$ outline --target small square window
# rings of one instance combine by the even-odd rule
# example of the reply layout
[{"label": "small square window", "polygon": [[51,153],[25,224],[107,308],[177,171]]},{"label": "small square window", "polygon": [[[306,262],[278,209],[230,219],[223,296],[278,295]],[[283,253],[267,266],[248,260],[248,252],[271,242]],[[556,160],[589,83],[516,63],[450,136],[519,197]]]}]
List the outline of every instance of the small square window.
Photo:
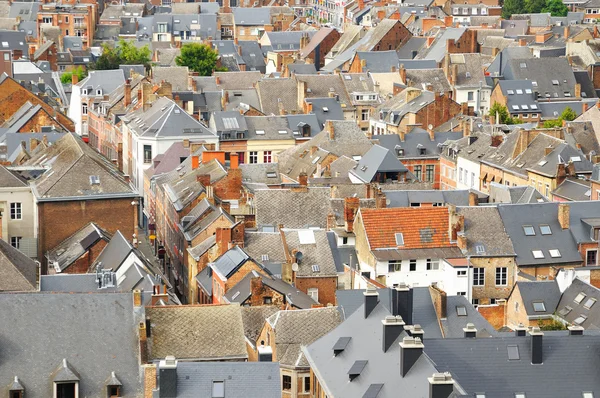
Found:
[{"label": "small square window", "polygon": [[508,346],[507,347],[508,355],[508,359],[511,360],[518,360],[520,359],[518,346],[516,345],[510,345]]},{"label": "small square window", "polygon": [[456,307],[457,315],[460,316],[467,316],[467,314],[466,307],[462,306],[458,306]]},{"label": "small square window", "polygon": [[594,396],[593,392],[583,392],[582,394],[582,398],[594,398]]},{"label": "small square window", "polygon": [[523,226],[523,229],[526,236],[533,236],[535,235],[535,231],[533,227],[534,226]]},{"label": "small square window", "polygon": [[540,225],[540,231],[542,235],[551,235],[552,233],[551,229],[549,225]]},{"label": "small square window", "polygon": [[535,312],[545,312],[546,310],[544,302],[533,302],[533,307]]},{"label": "small square window", "polygon": [[572,322],[578,325],[580,325],[584,323],[587,319],[587,316],[583,314],[582,314]]},{"label": "small square window", "polygon": [[532,250],[533,257],[536,259],[543,259],[544,257],[544,255],[542,251],[540,250]]},{"label": "small square window", "polygon": [[526,397],[525,393],[515,393],[515,398],[526,398]]},{"label": "small square window", "polygon": [[549,252],[551,257],[554,258],[560,258],[561,256],[561,254],[559,250],[557,249],[550,249]]},{"label": "small square window", "polygon": [[401,233],[396,233],[395,236],[396,244],[399,246],[403,246],[404,244],[403,234]]},{"label": "small square window", "polygon": [[594,298],[589,298],[585,301],[584,306],[584,308],[589,309],[594,305],[597,300]]}]

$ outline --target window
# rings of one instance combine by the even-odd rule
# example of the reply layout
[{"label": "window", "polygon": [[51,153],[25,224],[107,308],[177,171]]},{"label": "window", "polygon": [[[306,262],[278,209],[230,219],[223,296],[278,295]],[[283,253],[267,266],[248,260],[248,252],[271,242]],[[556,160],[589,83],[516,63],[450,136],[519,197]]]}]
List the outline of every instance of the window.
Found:
[{"label": "window", "polygon": [[462,306],[456,306],[457,316],[467,316],[467,314],[466,307]]},{"label": "window", "polygon": [[507,284],[507,267],[496,267],[496,286],[506,286]]},{"label": "window", "polygon": [[258,152],[254,151],[250,151],[252,152],[249,152],[249,162],[250,164],[254,164],[258,163]]},{"label": "window", "polygon": [[391,272],[397,272],[401,271],[401,265],[402,261],[400,260],[389,260],[388,263],[388,271]]},{"label": "window", "polygon": [[585,301],[584,306],[584,308],[589,309],[594,305],[597,300],[594,298],[589,298]]},{"label": "window", "polygon": [[426,168],[426,181],[429,182],[434,182],[434,165],[427,165]]},{"label": "window", "polygon": [[533,236],[535,235],[535,231],[533,227],[534,226],[527,225],[522,227],[526,236]]},{"label": "window", "polygon": [[51,24],[52,22],[52,17],[43,17],[42,19],[42,23],[45,24]]},{"label": "window", "polygon": [[361,112],[361,120],[364,121],[368,121],[370,116],[369,113],[369,109],[362,109]]},{"label": "window", "polygon": [[457,276],[459,277],[463,277],[467,275],[467,271],[465,270],[458,270],[457,272]]},{"label": "window", "polygon": [[540,225],[540,231],[542,235],[551,235],[552,233],[551,229],[549,225]]},{"label": "window", "polygon": [[479,305],[479,299],[474,298],[473,300],[472,298],[472,304],[475,308],[476,307]]},{"label": "window", "polygon": [[456,293],[458,294],[456,295],[461,296],[466,296],[466,292],[462,291],[460,291]]},{"label": "window", "polygon": [[283,375],[282,378],[282,382],[283,390],[291,390],[291,376],[287,375]]},{"label": "window", "polygon": [[543,259],[545,257],[542,251],[543,250],[532,250],[532,254],[535,259]]},{"label": "window", "polygon": [[272,297],[265,297],[263,298],[263,302],[265,305],[269,305],[272,304]]},{"label": "window", "polygon": [[416,259],[414,259],[409,260],[409,270],[412,271],[416,271],[416,267],[417,261]]},{"label": "window", "polygon": [[533,307],[535,312],[545,312],[546,310],[544,302],[533,302]]},{"label": "window", "polygon": [[152,159],[152,149],[151,145],[144,145],[143,147],[144,163],[151,163]]},{"label": "window", "polygon": [[396,243],[398,246],[403,246],[404,244],[403,233],[395,233],[395,237]]},{"label": "window", "polygon": [[468,101],[473,101],[474,99],[474,92],[472,91],[470,91],[466,94],[468,94]]},{"label": "window", "polygon": [[319,302],[318,297],[318,289],[316,288],[309,288],[307,292],[308,296],[310,296],[314,301],[318,303]]},{"label": "window", "polygon": [[311,385],[310,381],[310,378],[311,377],[308,376],[304,377],[303,388],[304,386],[304,392],[309,394]]},{"label": "window", "polygon": [[22,204],[19,202],[12,202],[14,203],[10,203],[10,218],[13,220],[18,220],[22,219]]},{"label": "window", "polygon": [[459,169],[458,178],[459,176],[459,182],[463,182],[462,181],[463,170],[461,166]]},{"label": "window", "polygon": [[473,285],[476,286],[484,286],[485,282],[485,274],[484,270],[486,270],[482,267],[477,267],[473,268]]},{"label": "window", "polygon": [[[471,176],[471,187],[474,187],[475,183],[475,175],[472,171]],[[465,179],[465,184],[466,182],[466,177]]]},{"label": "window", "polygon": [[586,265],[589,266],[593,266],[597,265],[597,250],[593,249],[595,250],[588,250],[586,254]]},{"label": "window", "polygon": [[561,254],[559,250],[557,249],[550,249],[549,252],[551,257],[554,258],[560,258],[561,256]]},{"label": "window", "polygon": [[491,305],[495,305],[496,303],[496,298],[490,298],[490,300],[489,304]]},{"label": "window", "polygon": [[11,238],[11,246],[12,246],[17,249],[20,249],[20,244],[22,237],[18,236],[14,236],[12,237]]},{"label": "window", "polygon": [[270,151],[264,151],[263,162],[266,163],[271,163],[272,161],[272,152]]},{"label": "window", "polygon": [[581,302],[586,296],[587,295],[582,292],[580,292],[576,297],[574,300],[575,303],[580,304]]},{"label": "window", "polygon": [[426,265],[426,269],[429,270],[438,270],[439,268],[439,260],[435,259],[427,259]]},{"label": "window", "polygon": [[83,115],[87,115],[88,113],[88,106],[85,102],[83,105],[82,103],[82,113]]},{"label": "window", "polygon": [[10,59],[10,54],[8,53],[4,53],[4,61],[9,61]]},{"label": "window", "polygon": [[212,398],[223,398],[225,397],[224,386],[224,381],[213,381],[212,390]]},{"label": "window", "polygon": [[77,391],[77,383],[55,383],[56,393],[56,398],[73,398],[77,396],[78,396]]},{"label": "window", "polygon": [[578,325],[580,325],[584,323],[587,318],[587,316],[583,314],[582,314],[572,322]]},{"label": "window", "polygon": [[417,165],[415,166],[414,167],[414,173],[415,177],[419,180],[421,180],[422,172],[422,167],[423,166]]},{"label": "window", "polygon": [[109,385],[107,388],[109,397],[120,397],[121,395],[120,390],[120,386],[116,385]]},{"label": "window", "polygon": [[508,347],[507,345],[508,359],[511,360],[520,360],[519,349],[517,345],[509,345]]},{"label": "window", "polygon": [[23,391],[21,390],[11,390],[10,393],[9,397],[12,398],[23,398]]}]

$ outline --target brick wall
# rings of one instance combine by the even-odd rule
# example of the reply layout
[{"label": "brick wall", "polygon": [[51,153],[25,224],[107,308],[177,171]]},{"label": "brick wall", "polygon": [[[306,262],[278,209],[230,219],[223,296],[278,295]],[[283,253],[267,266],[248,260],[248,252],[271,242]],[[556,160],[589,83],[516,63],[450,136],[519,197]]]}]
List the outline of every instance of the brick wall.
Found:
[{"label": "brick wall", "polygon": [[496,329],[501,329],[505,324],[505,305],[490,305],[488,306],[479,306],[478,310],[483,317]]},{"label": "brick wall", "polygon": [[157,387],[156,382],[157,368],[155,364],[149,365],[143,365],[144,381],[144,398],[153,398],[152,390]]},{"label": "brick wall", "polygon": [[241,196],[242,188],[242,174],[241,169],[230,169],[225,177],[214,184],[214,192],[217,197],[224,200],[239,200]]},{"label": "brick wall", "polygon": [[[473,286],[473,298],[480,300],[480,304],[487,304],[491,298],[498,299],[506,299],[509,295],[515,282],[514,277],[515,273],[515,265],[514,258],[508,257],[471,257],[471,265],[475,268],[484,268],[484,286]],[[496,267],[507,267],[507,286],[496,286]]]},{"label": "brick wall", "polygon": [[269,287],[265,285],[262,281],[262,277],[251,278],[251,289],[250,306],[254,307],[264,305],[264,298],[271,298],[272,304],[278,307],[283,310],[286,309],[286,305],[284,302],[284,296],[280,293],[275,291]]},{"label": "brick wall", "polygon": [[429,290],[436,313],[438,320],[442,318],[446,318],[447,310],[447,296],[445,292],[433,285],[429,287]]},{"label": "brick wall", "polygon": [[439,158],[437,159],[401,159],[402,163],[414,174],[414,166],[420,165],[422,169],[421,174],[421,180],[424,181],[426,177],[426,165],[434,165],[434,178],[432,182],[432,188],[436,190],[440,190],[440,177],[441,171],[440,162]]},{"label": "brick wall", "polygon": [[44,254],[55,247],[61,242],[79,230],[90,222],[94,222],[101,228],[112,234],[118,230],[124,235],[126,239],[131,240],[134,232],[135,216],[136,207],[131,205],[132,198],[123,198],[121,199],[106,199],[79,201],[45,202],[38,203],[39,232],[38,237],[38,258],[42,259],[43,270],[45,269],[46,261]]},{"label": "brick wall", "polygon": [[319,301],[321,304],[325,305],[329,304],[336,305],[336,298],[335,293],[337,289],[337,276],[333,277],[296,277],[296,288],[308,295],[308,288],[317,288]]},{"label": "brick wall", "polygon": [[374,51],[383,51],[394,50],[400,47],[409,40],[413,36],[410,32],[402,23],[398,21],[393,28],[389,30],[375,46]]},{"label": "brick wall", "polygon": [[63,273],[72,274],[82,274],[87,273],[90,267],[96,260],[104,248],[106,247],[107,243],[105,240],[101,240],[93,246],[82,256],[76,260],[73,264],[63,271]]}]

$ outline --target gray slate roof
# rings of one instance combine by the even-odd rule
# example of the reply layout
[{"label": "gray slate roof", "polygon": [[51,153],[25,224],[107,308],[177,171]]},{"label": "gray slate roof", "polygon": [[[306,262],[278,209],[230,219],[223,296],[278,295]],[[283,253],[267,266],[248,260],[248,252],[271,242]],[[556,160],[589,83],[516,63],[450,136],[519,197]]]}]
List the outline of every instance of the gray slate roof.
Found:
[{"label": "gray slate roof", "polygon": [[0,291],[30,291],[36,288],[38,269],[37,263],[4,240],[0,238]]},{"label": "gray slate roof", "polygon": [[[556,309],[561,296],[559,287],[557,282],[554,280],[552,281],[538,281],[532,282],[518,281],[516,284],[521,296],[525,309],[527,316],[535,316],[552,315]],[[535,311],[534,303],[540,303],[540,302],[544,304],[545,311]]]},{"label": "gray slate roof", "polygon": [[467,239],[467,252],[469,256],[484,257],[515,256],[515,252],[510,237],[504,230],[504,226],[502,220],[496,207],[477,207],[459,207],[459,213],[465,216],[465,235]]},{"label": "gray slate roof", "polygon": [[282,224],[287,228],[326,227],[328,207],[328,200],[330,196],[330,188],[309,188],[307,192],[296,192],[289,190],[278,189],[268,190],[256,190],[254,202],[256,210],[256,220],[257,226],[269,225],[274,226]]},{"label": "gray slate roof", "polygon": [[41,398],[52,396],[52,372],[62,368],[63,359],[67,360],[69,368],[79,374],[79,396],[97,396],[106,390],[105,382],[113,371],[122,383],[123,397],[138,397],[142,395],[142,379],[139,366],[139,347],[137,331],[139,316],[134,314],[133,297],[131,293],[91,294],[23,293],[21,294],[0,294],[0,317],[11,322],[0,322],[0,339],[3,343],[3,360],[0,366],[1,393],[8,396],[7,388],[15,376],[19,377],[28,397]]},{"label": "gray slate roof", "polygon": [[378,173],[407,173],[408,169],[398,159],[395,155],[395,152],[378,145],[373,145],[369,151],[359,160],[357,165],[354,169],[350,169],[350,173],[365,183],[371,183],[377,172]]},{"label": "gray slate roof", "polygon": [[[569,323],[574,324],[577,318],[579,324],[586,329],[596,329],[600,328],[600,307],[593,300],[600,300],[600,289],[585,282],[576,277],[571,283],[571,285],[565,289],[556,308],[557,315]],[[582,293],[584,296],[579,303],[573,301]],[[586,317],[583,322],[579,323],[582,314]]]}]

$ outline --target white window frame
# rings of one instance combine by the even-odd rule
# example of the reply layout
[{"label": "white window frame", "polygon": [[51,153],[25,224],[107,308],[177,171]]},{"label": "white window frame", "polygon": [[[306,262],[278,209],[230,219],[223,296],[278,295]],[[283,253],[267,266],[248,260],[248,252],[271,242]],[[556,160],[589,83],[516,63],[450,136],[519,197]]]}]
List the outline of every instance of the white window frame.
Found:
[{"label": "white window frame", "polygon": [[[483,267],[474,267],[473,270],[473,286],[485,286],[485,268]],[[476,279],[476,275],[477,273],[477,277]]]},{"label": "white window frame", "polygon": [[21,220],[22,218],[22,203],[20,202],[11,202],[10,205],[10,219],[13,220]]},{"label": "white window frame", "polygon": [[315,302],[319,303],[319,292],[318,288],[308,288],[307,291],[307,295],[311,297]]},{"label": "white window frame", "polygon": [[[498,286],[507,286],[508,282],[508,268],[506,267],[496,267],[495,273],[495,285]],[[500,270],[500,279],[498,279],[498,270]],[[502,284],[503,280],[504,278],[504,284],[503,282]]]},{"label": "white window frame", "polygon": [[13,236],[10,238],[10,242],[11,246],[17,249],[20,249],[20,245],[22,238],[23,237],[17,236]]}]

